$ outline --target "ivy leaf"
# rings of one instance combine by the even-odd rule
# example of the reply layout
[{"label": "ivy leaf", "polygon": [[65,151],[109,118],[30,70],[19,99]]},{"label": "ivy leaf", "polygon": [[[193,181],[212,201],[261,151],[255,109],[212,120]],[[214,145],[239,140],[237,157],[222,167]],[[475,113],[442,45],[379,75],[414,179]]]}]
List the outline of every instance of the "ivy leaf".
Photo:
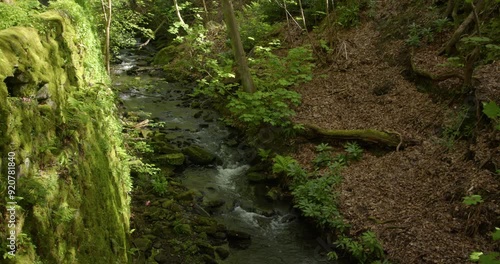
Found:
[{"label": "ivy leaf", "polygon": [[478,262],[480,258],[483,254],[483,252],[472,252],[469,257],[469,259],[473,262]]},{"label": "ivy leaf", "polygon": [[487,103],[483,103],[483,113],[487,115],[490,119],[494,119],[500,116],[500,107],[493,101],[491,101]]},{"label": "ivy leaf", "polygon": [[473,195],[469,196],[465,196],[463,199],[463,203],[466,205],[475,205],[483,202],[481,195]]},{"label": "ivy leaf", "polygon": [[498,258],[500,255],[500,253],[496,252],[491,252],[493,253],[484,254],[479,257],[479,263],[482,264],[500,264],[500,260]]},{"label": "ivy leaf", "polygon": [[495,231],[492,235],[492,237],[494,241],[500,240],[500,228],[496,227],[495,230]]}]

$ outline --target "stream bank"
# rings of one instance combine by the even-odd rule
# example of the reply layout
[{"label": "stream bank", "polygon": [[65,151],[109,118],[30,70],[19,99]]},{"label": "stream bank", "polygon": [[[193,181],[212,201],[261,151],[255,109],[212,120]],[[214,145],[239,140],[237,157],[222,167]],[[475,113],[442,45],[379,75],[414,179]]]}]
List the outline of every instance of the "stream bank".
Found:
[{"label": "stream bank", "polygon": [[162,195],[155,192],[149,175],[138,173],[133,174],[135,188],[132,197],[132,247],[136,252],[133,257],[135,263],[289,263],[322,263],[323,259],[318,254],[317,231],[303,220],[292,207],[291,201],[273,200],[266,196],[272,183],[267,182],[251,183],[247,177],[252,168],[250,164],[252,156],[249,148],[238,135],[219,120],[219,116],[208,103],[200,103],[191,97],[193,86],[167,82],[155,76],[155,70],[146,65],[147,57],[130,54],[121,57],[121,64],[115,66],[114,87],[122,91],[121,96],[123,115],[139,123],[147,119],[155,121],[159,126],[146,133],[155,152],[145,156],[162,169],[160,175],[168,179],[167,191]]}]

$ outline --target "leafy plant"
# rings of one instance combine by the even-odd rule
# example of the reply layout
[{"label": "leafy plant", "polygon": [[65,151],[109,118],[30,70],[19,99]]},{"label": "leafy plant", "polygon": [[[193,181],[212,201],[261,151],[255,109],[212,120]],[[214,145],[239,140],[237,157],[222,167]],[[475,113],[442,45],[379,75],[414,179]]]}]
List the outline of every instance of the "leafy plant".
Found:
[{"label": "leafy plant", "polygon": [[332,159],[329,153],[327,152],[320,152],[315,158],[313,161],[313,162],[315,165],[315,166],[320,168],[328,165],[328,164]]},{"label": "leafy plant", "polygon": [[268,16],[261,12],[262,7],[261,3],[254,1],[244,7],[243,12],[239,13],[239,20],[243,22],[240,25],[240,30],[241,38],[243,46],[246,51],[250,51],[254,46],[265,41],[276,27],[266,22]]},{"label": "leafy plant", "polygon": [[491,102],[485,103],[483,101],[483,113],[489,118],[495,122],[496,124],[495,128],[498,130],[500,130],[500,107],[493,101],[489,101]]},{"label": "leafy plant", "polygon": [[447,18],[439,18],[441,19],[436,19],[433,24],[434,24],[436,31],[436,32],[440,33],[444,31],[445,28],[450,26],[453,25]]},{"label": "leafy plant", "polygon": [[274,163],[272,167],[272,172],[275,173],[286,173],[289,169],[292,164],[298,164],[298,162],[296,160],[289,156],[286,156],[276,155],[276,157],[272,159]]},{"label": "leafy plant", "polygon": [[349,142],[344,145],[344,148],[348,155],[347,156],[348,158],[353,160],[357,160],[361,159],[363,151],[363,149],[355,142]]},{"label": "leafy plant", "polygon": [[329,143],[322,143],[318,145],[315,148],[317,152],[321,152],[328,151],[332,149],[332,147],[327,144]]},{"label": "leafy plant", "polygon": [[376,237],[375,233],[370,231],[366,231],[356,240],[345,236],[341,236],[335,243],[338,247],[349,252],[361,263],[366,263],[376,259],[380,259],[384,258],[384,254],[383,249],[380,243]]},{"label": "leafy plant", "polygon": [[266,161],[270,156],[272,151],[272,149],[265,149],[259,148],[258,150],[258,154],[262,161]]},{"label": "leafy plant", "polygon": [[306,217],[311,217],[317,220],[320,226],[325,227],[329,226],[337,229],[341,229],[345,228],[345,224],[341,220],[342,218],[336,205],[336,196],[332,189],[333,185],[340,183],[340,176],[336,174],[332,174],[318,178],[309,180],[303,184],[296,186],[292,193],[296,201],[296,207],[300,209]]},{"label": "leafy plant", "polygon": [[351,2],[348,2],[348,4],[342,5],[337,7],[337,12],[338,16],[337,20],[337,24],[341,26],[341,27],[348,28],[356,26],[359,24],[359,5],[356,0]]},{"label": "leafy plant", "polygon": [[160,196],[164,196],[168,191],[168,182],[164,176],[160,174],[156,174],[152,176],[152,178],[151,182],[154,192]]},{"label": "leafy plant", "polygon": [[313,61],[312,51],[310,46],[297,47],[289,50],[286,57],[280,57],[272,53],[274,47],[268,46],[270,47],[255,46],[255,57],[249,60],[249,64],[251,72],[254,77],[255,84],[260,90],[271,91],[281,88],[286,88],[294,85],[312,80],[312,70],[314,66]]},{"label": "leafy plant", "polygon": [[472,195],[468,196],[465,196],[463,199],[463,203],[466,205],[476,205],[480,203],[484,202],[481,196],[479,195]]},{"label": "leafy plant", "polygon": [[[485,254],[482,252],[472,252],[469,257],[469,259],[473,262],[479,262],[479,264],[499,264],[500,262],[500,253],[498,252],[492,252]],[[500,239],[500,228],[496,227],[494,232],[492,233],[492,237],[493,241],[499,241]]]},{"label": "leafy plant", "polygon": [[469,137],[472,133],[473,127],[468,120],[470,120],[471,114],[469,110],[470,108],[466,106],[462,106],[455,114],[454,112],[450,122],[444,128],[442,137],[443,139],[442,143],[449,149],[453,148],[455,142],[462,137]]},{"label": "leafy plant", "polygon": [[428,27],[423,27],[414,23],[413,23],[409,26],[409,30],[408,37],[406,43],[411,46],[417,47],[420,46],[421,41],[428,43],[433,41],[434,37],[432,28]]},{"label": "leafy plant", "polygon": [[[288,105],[299,106],[301,97],[298,93],[281,88],[272,91],[258,91],[254,93],[249,93],[242,91],[238,91],[235,96],[231,97],[230,101],[227,106],[231,113],[241,122],[251,127],[257,127],[263,124],[269,124],[275,126],[288,127],[293,125],[290,118],[296,114]],[[232,120],[226,120],[230,123],[234,123]]]}]

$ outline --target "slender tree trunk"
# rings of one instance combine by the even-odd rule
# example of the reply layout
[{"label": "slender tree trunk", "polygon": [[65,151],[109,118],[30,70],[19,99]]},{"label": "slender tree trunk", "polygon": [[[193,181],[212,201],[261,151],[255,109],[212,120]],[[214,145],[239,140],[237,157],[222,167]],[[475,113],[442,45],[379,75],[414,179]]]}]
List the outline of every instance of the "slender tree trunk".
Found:
[{"label": "slender tree trunk", "polygon": [[240,80],[241,78],[242,85],[245,91],[251,93],[255,92],[255,88],[252,77],[249,70],[246,57],[241,40],[232,4],[229,0],[222,0],[222,6],[227,27],[229,36],[231,40],[232,50],[238,67],[239,75]]},{"label": "slender tree trunk", "polygon": [[205,23],[208,22],[209,18],[208,8],[207,7],[206,0],[202,0],[204,9],[205,17],[204,15]]},{"label": "slender tree trunk", "polygon": [[445,13],[447,18],[452,17],[452,15],[451,15],[453,11],[455,5],[455,1],[453,0],[448,0],[447,7]]},{"label": "slender tree trunk", "polygon": [[302,1],[300,0],[298,0],[301,13],[301,14],[303,21],[304,28],[307,32],[307,28],[306,21],[303,8],[302,3]]},{"label": "slender tree trunk", "polygon": [[289,19],[287,7],[286,2],[286,0],[283,0],[283,3],[286,17],[287,21],[287,25],[288,25],[290,24]]},{"label": "slender tree trunk", "polygon": [[472,22],[475,21],[476,16],[476,12],[480,12],[484,6],[485,5],[485,1],[483,0],[479,0],[476,6],[475,10],[471,11],[471,12],[467,17],[460,25],[454,33],[448,42],[440,49],[438,53],[441,54],[445,53],[449,55],[456,44],[461,38],[464,33]]},{"label": "slender tree trunk", "polygon": [[104,50],[105,56],[105,64],[107,73],[110,74],[110,61],[111,57],[110,50],[110,32],[112,16],[112,0],[107,0],[107,2],[105,5],[104,0],[101,0],[102,7],[106,25],[105,28],[105,52]]},{"label": "slender tree trunk", "polygon": [[179,8],[177,0],[174,0],[174,3],[177,15],[179,19],[179,21],[183,24],[181,25],[185,25],[185,23],[182,17],[180,12],[180,8]]}]

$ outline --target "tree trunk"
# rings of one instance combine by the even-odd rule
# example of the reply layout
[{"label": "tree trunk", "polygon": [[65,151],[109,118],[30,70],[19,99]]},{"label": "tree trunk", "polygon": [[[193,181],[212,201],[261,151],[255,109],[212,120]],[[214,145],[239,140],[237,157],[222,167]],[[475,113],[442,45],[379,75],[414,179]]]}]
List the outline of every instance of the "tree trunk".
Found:
[{"label": "tree trunk", "polygon": [[[475,20],[476,14],[474,9],[460,25],[454,33],[450,39],[438,52],[438,54],[444,54],[442,53],[450,54],[452,50],[460,39],[471,23]],[[480,12],[484,6],[485,2],[484,0],[479,0],[476,7],[476,12]]]},{"label": "tree trunk", "polygon": [[473,73],[475,68],[474,65],[479,58],[480,52],[480,47],[478,46],[474,48],[474,49],[466,58],[465,66],[464,71],[464,77],[463,88],[464,92],[470,91],[472,88],[472,81]]},{"label": "tree trunk", "polygon": [[394,132],[381,131],[372,129],[365,129],[343,130],[330,130],[321,128],[315,125],[305,125],[304,136],[311,138],[319,137],[323,137],[332,139],[353,140],[358,140],[363,141],[369,143],[373,143],[385,145],[391,147],[396,147],[398,151],[400,147],[404,146],[413,145],[417,143],[415,140],[405,139],[398,133]]},{"label": "tree trunk", "polygon": [[104,52],[105,58],[105,64],[107,73],[110,74],[110,61],[111,57],[110,50],[110,33],[112,14],[112,0],[108,0],[106,5],[103,0],[101,0],[102,7],[106,25],[105,28],[105,48]]},{"label": "tree trunk", "polygon": [[307,31],[306,19],[305,18],[304,12],[302,4],[302,1],[300,0],[298,0],[299,4],[299,9],[300,7],[301,14],[303,21],[304,29]]},{"label": "tree trunk", "polygon": [[204,13],[205,13],[204,18],[205,22],[204,20],[205,23],[209,21],[209,15],[207,5],[205,0],[202,0],[204,9]]},{"label": "tree trunk", "polygon": [[179,20],[184,27],[185,23],[182,17],[180,12],[180,8],[179,8],[177,0],[174,0],[174,4],[178,18],[179,18]]},{"label": "tree trunk", "polygon": [[242,85],[245,91],[251,93],[255,92],[255,88],[252,77],[249,70],[246,57],[241,40],[232,4],[229,0],[222,0],[222,5],[227,28],[228,32],[231,42],[233,53],[238,67],[239,75],[240,80],[241,78]]}]

